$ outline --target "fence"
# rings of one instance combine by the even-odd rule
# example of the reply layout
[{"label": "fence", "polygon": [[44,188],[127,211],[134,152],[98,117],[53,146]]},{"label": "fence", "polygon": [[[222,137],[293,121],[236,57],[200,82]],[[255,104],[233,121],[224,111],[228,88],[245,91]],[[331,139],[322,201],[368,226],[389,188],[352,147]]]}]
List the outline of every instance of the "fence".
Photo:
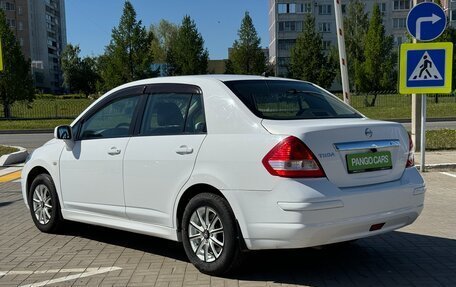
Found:
[{"label": "fence", "polygon": [[[71,119],[76,117],[94,101],[87,99],[37,99],[32,103],[16,102],[11,107],[11,119]],[[3,105],[0,105],[0,118],[5,119]]]},{"label": "fence", "polygon": [[[74,118],[93,102],[93,100],[83,98],[77,99],[62,99],[58,98],[54,99],[47,98],[45,99],[37,99],[31,104],[20,102],[15,103],[11,108],[11,119],[51,119]],[[409,119],[411,114],[411,95],[400,95],[393,93],[379,93],[376,97],[371,93],[369,94],[353,94],[351,97],[351,105],[365,115],[374,119]],[[428,95],[427,100],[427,109],[429,118],[451,118],[456,119],[456,95]],[[2,104],[0,107],[0,119],[5,119],[4,113]]]}]

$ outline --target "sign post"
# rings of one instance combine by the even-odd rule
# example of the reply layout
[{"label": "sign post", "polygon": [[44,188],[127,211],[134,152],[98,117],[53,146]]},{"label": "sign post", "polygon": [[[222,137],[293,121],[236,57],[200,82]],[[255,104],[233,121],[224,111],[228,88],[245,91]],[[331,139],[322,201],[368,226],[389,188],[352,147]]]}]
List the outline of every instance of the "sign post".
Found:
[{"label": "sign post", "polygon": [[[432,2],[423,2],[413,7],[410,11],[407,17],[407,31],[415,38],[413,44],[402,44],[400,51],[399,80],[399,92],[402,94],[423,94],[421,98],[421,117],[420,148],[421,157],[420,164],[420,170],[425,171],[425,145],[426,139],[425,135],[426,115],[426,93],[451,93],[453,44],[451,43],[416,43],[416,40],[423,41],[431,41],[437,38],[444,32],[447,23],[445,13],[439,5]],[[417,118],[412,114],[412,130],[417,124]],[[417,104],[416,95],[413,104]],[[411,110],[416,112],[416,108]]]}]

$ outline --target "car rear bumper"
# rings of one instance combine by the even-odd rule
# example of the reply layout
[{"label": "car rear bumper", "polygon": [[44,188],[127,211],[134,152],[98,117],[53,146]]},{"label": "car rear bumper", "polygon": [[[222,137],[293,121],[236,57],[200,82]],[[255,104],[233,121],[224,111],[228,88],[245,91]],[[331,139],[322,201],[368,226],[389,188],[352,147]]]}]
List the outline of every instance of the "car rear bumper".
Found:
[{"label": "car rear bumper", "polygon": [[[340,242],[379,234],[394,230],[413,223],[422,211],[423,207],[425,188],[423,179],[415,168],[407,168],[401,179],[393,182],[350,188],[338,188],[326,179],[316,179],[296,180],[284,179],[271,191],[241,191],[225,190],[224,193],[231,205],[238,221],[248,249],[302,248]],[[380,229],[376,229],[373,225],[382,225]]]}]

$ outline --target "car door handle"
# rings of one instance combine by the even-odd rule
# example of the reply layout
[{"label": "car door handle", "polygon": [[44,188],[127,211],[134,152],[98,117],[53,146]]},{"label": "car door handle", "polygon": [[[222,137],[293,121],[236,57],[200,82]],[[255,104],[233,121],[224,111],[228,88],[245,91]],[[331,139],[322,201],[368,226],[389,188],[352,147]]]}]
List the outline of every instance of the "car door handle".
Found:
[{"label": "car door handle", "polygon": [[176,153],[182,155],[189,154],[193,153],[193,148],[189,147],[185,145],[184,145],[180,146],[180,147],[176,149]]},{"label": "car door handle", "polygon": [[109,155],[119,155],[121,152],[121,150],[116,147],[111,147],[109,151],[108,152]]}]

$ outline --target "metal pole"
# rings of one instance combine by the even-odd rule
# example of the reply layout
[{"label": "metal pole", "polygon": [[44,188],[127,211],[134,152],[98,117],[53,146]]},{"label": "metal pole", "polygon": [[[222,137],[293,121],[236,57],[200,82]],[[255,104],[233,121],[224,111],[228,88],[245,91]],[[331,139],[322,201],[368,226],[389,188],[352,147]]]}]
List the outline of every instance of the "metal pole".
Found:
[{"label": "metal pole", "polygon": [[426,117],[426,98],[428,97],[424,93],[421,97],[421,135],[420,139],[421,143],[420,154],[420,171],[423,172],[425,171],[425,155],[426,137],[425,133]]},{"label": "metal pole", "polygon": [[335,14],[337,31],[338,43],[339,52],[340,66],[342,84],[343,94],[343,99],[345,103],[350,104],[350,92],[348,74],[348,70],[347,68],[348,64],[346,54],[345,42],[344,35],[343,20],[341,4],[341,0],[334,0]]},{"label": "metal pole", "polygon": [[[421,104],[422,100],[421,95],[413,94],[412,95],[412,101],[411,124],[411,133],[412,139],[414,143],[414,150],[415,152],[419,150],[421,151],[421,128],[422,130],[421,122],[419,119],[422,108]],[[413,0],[413,6],[417,6],[417,0]],[[413,42],[413,43],[417,43],[417,41],[414,37]]]}]

